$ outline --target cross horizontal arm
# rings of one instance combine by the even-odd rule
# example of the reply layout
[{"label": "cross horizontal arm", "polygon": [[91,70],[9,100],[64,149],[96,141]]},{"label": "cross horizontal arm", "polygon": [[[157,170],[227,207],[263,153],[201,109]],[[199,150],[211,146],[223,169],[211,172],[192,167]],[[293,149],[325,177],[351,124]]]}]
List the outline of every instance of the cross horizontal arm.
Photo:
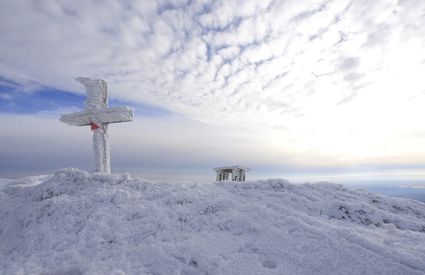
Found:
[{"label": "cross horizontal arm", "polygon": [[61,115],[60,121],[61,121],[69,125],[76,126],[82,126],[89,125],[93,122],[100,122],[104,124],[123,122],[127,122],[132,120],[134,113],[133,109],[128,107],[122,106],[124,107],[116,107],[101,109],[102,110],[90,111],[91,110],[80,112],[76,112],[74,113]]}]

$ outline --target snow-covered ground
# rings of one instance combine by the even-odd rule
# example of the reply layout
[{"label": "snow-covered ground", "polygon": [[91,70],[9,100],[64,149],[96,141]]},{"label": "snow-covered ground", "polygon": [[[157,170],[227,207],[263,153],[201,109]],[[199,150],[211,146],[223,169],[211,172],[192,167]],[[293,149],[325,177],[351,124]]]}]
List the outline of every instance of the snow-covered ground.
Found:
[{"label": "snow-covered ground", "polygon": [[425,274],[425,204],[417,201],[382,196],[364,191],[351,191],[339,185],[324,183],[295,185],[281,179],[241,183],[181,184],[132,179],[127,175],[97,175],[74,169],[66,169],[49,176],[29,177],[10,182],[2,181],[0,195],[0,274],[238,274]]}]

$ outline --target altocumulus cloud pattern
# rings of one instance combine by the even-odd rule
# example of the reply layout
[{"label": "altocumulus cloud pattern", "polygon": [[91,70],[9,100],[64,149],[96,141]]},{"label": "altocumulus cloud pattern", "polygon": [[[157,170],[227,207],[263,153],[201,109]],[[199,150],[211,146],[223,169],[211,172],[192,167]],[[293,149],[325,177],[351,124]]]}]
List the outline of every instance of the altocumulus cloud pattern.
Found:
[{"label": "altocumulus cloud pattern", "polygon": [[[425,53],[420,50],[424,42],[424,1],[116,1],[100,2],[94,1],[15,1],[1,5],[1,27],[2,36],[0,73],[5,77],[30,84],[37,83],[66,90],[79,89],[72,81],[77,74],[100,75],[108,79],[116,89],[117,96],[164,106],[171,110],[204,120],[244,122],[248,121],[263,122],[278,127],[300,118],[312,116],[318,113],[312,103],[327,107],[348,103],[363,94],[378,93],[378,88],[396,88],[392,85],[409,85],[418,81],[419,72],[424,70]],[[422,93],[424,88],[407,89],[412,96]],[[392,86],[380,80],[384,75]],[[398,75],[408,67],[409,74]],[[387,79],[393,75],[396,79]]]}]

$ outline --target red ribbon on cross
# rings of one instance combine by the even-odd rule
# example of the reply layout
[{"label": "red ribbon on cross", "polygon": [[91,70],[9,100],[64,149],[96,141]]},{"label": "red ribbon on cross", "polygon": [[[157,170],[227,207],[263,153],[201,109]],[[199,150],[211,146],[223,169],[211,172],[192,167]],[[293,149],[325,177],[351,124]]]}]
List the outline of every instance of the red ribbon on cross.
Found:
[{"label": "red ribbon on cross", "polygon": [[91,121],[90,127],[91,125],[91,130],[94,130],[99,128],[100,127],[96,124],[92,122]]}]

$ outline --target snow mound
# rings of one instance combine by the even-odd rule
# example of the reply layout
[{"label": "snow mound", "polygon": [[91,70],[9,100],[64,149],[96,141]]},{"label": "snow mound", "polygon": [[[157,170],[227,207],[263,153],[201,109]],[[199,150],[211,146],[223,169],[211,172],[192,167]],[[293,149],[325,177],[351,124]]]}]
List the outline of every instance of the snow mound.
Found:
[{"label": "snow mound", "polygon": [[280,179],[241,183],[186,184],[147,181],[142,179],[131,179],[128,174],[104,176],[73,169],[65,169],[48,176],[30,177],[5,183],[0,190],[0,273],[7,274],[238,274],[425,274],[425,204],[412,200],[382,196],[364,191],[353,191],[336,184],[324,183],[296,185]]}]

